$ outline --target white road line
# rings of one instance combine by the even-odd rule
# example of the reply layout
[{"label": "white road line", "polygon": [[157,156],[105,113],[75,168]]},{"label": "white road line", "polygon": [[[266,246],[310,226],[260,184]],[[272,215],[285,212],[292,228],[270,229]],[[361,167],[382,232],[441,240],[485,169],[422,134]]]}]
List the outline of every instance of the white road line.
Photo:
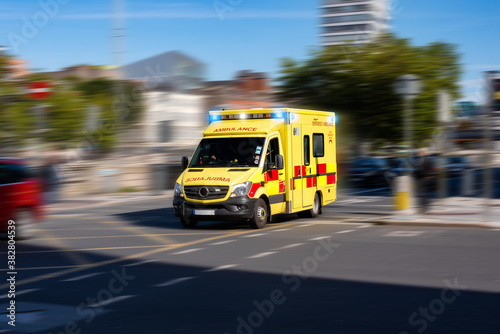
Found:
[{"label": "white road line", "polygon": [[283,249],[287,249],[297,247],[305,244],[303,243],[296,243],[294,244],[290,244],[279,248],[277,248],[281,250]]},{"label": "white road line", "polygon": [[240,265],[238,264],[230,264],[226,265],[223,265],[209,269],[203,271],[205,272],[213,272],[227,269],[232,268]]},{"label": "white road line", "polygon": [[353,232],[355,230],[346,230],[342,231],[336,232],[336,234],[340,234]]},{"label": "white road line", "polygon": [[311,225],[308,224],[305,224],[301,225],[296,226],[298,227],[307,227]]},{"label": "white road line", "polygon": [[260,253],[246,258],[252,259],[255,258],[259,258],[271,255],[277,253],[275,252],[262,252],[264,253]]},{"label": "white road line", "polygon": [[329,236],[319,236],[321,237],[317,237],[309,239],[309,241],[315,241],[325,239],[331,237]]},{"label": "white road line", "polygon": [[224,240],[226,241],[222,241],[210,244],[211,245],[221,245],[226,244],[237,241],[235,240]]},{"label": "white road line", "polygon": [[358,229],[365,228],[367,228],[371,226],[369,225],[360,225],[362,226],[357,226]]},{"label": "white road line", "polygon": [[103,274],[103,272],[95,272],[97,273],[92,273],[75,277],[63,280],[60,281],[62,282],[68,282],[81,280],[92,277]]},{"label": "white road line", "polygon": [[419,236],[425,233],[425,231],[391,231],[393,232],[386,233],[385,236],[392,237],[412,237]]},{"label": "white road line", "polygon": [[185,254],[198,251],[201,250],[205,249],[203,248],[195,248],[193,249],[188,249],[183,251],[175,252],[177,253],[172,253],[172,255],[176,255]]},{"label": "white road line", "polygon": [[137,262],[131,263],[132,264],[122,265],[125,267],[139,266],[140,265],[153,262],[155,262],[158,260],[152,259],[148,260],[145,260]]},{"label": "white road line", "polygon": [[[23,290],[15,293],[16,297],[17,296],[29,293],[31,292],[41,290],[39,289],[26,289],[28,290]],[[8,294],[7,294],[0,296],[0,299],[3,299],[8,298]]]},{"label": "white road line", "polygon": [[132,297],[136,297],[133,295],[123,295],[125,296],[120,296],[113,298],[89,305],[86,306],[89,308],[95,308],[105,306],[114,303],[131,298]]},{"label": "white road line", "polygon": [[159,284],[154,286],[155,287],[161,287],[170,286],[186,281],[196,278],[197,277],[182,277],[184,278],[179,278],[175,279],[162,283]]},{"label": "white road line", "polygon": [[248,238],[260,236],[268,234],[266,233],[257,233],[259,234],[254,234],[243,236],[243,238]]},{"label": "white road line", "polygon": [[283,228],[281,229],[274,230],[271,232],[281,232],[286,231],[291,229],[289,228]]}]

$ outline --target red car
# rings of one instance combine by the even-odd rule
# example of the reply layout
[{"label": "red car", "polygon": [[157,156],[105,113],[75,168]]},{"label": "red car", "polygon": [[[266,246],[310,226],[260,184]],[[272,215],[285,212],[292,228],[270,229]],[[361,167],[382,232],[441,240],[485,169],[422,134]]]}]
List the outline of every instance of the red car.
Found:
[{"label": "red car", "polygon": [[42,218],[42,186],[40,180],[34,176],[32,172],[25,162],[21,160],[8,158],[0,158],[0,232],[7,232],[9,219],[15,221],[15,230],[16,238],[26,238],[33,235],[33,225]]}]

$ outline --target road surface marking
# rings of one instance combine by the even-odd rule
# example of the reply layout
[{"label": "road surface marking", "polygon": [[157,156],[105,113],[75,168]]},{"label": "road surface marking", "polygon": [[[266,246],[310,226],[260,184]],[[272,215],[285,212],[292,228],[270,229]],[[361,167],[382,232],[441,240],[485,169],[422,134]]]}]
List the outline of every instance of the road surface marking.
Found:
[{"label": "road surface marking", "polygon": [[388,187],[383,187],[385,188],[380,188],[369,190],[361,191],[353,193],[352,193],[341,195],[338,197],[346,196],[350,196],[363,193],[372,192],[382,190],[386,190],[391,188]]},{"label": "road surface marking", "polygon": [[266,235],[268,233],[256,233],[258,234],[254,234],[243,236],[245,238],[257,237],[258,236]]},{"label": "road surface marking", "polygon": [[[145,251],[141,253],[137,253],[99,262],[96,262],[82,265],[57,272],[48,274],[43,274],[16,282],[16,286],[18,286],[50,279],[68,274],[85,270],[102,266],[104,266],[121,262],[146,257],[155,254],[171,250],[203,243],[215,240],[243,235],[244,234],[253,233],[253,231],[246,230],[237,232],[196,240],[180,244],[172,245],[164,245],[159,248]],[[9,282],[4,284],[0,285],[0,290],[5,289],[9,287]],[[269,227],[270,231],[275,228]]]},{"label": "road surface marking", "polygon": [[336,234],[340,234],[353,232],[355,230],[346,230],[342,231],[336,232]]},{"label": "road surface marking", "polygon": [[[74,252],[70,253],[63,253],[62,256],[67,258],[71,264],[84,265],[86,265],[92,263],[91,261],[87,259],[84,255],[77,252]],[[68,244],[64,239],[66,238],[54,238],[50,244],[51,247],[60,248],[69,248]],[[43,237],[53,236],[53,234],[48,232],[39,232],[40,234],[39,235]]]},{"label": "road surface marking", "polygon": [[227,264],[229,265],[224,265],[216,267],[209,269],[203,271],[205,272],[213,272],[227,269],[232,268],[240,265],[238,264]]},{"label": "road surface marking", "polygon": [[92,273],[67,279],[63,280],[60,281],[62,282],[67,282],[76,281],[92,277],[103,274],[103,272],[98,272],[96,273]]},{"label": "road surface marking", "polygon": [[296,244],[291,244],[278,248],[277,249],[279,250],[292,248],[297,247],[305,244],[303,243],[294,243]]},{"label": "road surface marking", "polygon": [[311,225],[308,224],[303,224],[301,225],[296,226],[298,227],[307,227]]},{"label": "road surface marking", "polygon": [[361,225],[356,227],[359,229],[363,228],[367,228],[371,226],[369,225]]},{"label": "road surface marking", "polygon": [[194,249],[189,249],[173,253],[171,254],[173,255],[177,255],[190,253],[194,252],[205,249],[203,248],[192,248]]},{"label": "road surface marking", "polygon": [[[171,236],[180,235],[193,235],[191,234],[188,233],[184,234],[129,234],[125,235],[105,236],[93,236],[71,237],[65,237],[62,239],[69,240],[90,239],[95,239],[116,238],[128,238],[145,237],[149,238],[150,237]],[[53,240],[60,239],[60,237],[52,237],[48,238],[37,238],[31,239],[36,241],[43,240]],[[216,233],[211,233],[214,234]]]},{"label": "road surface marking", "polygon": [[329,238],[331,237],[329,236],[319,236],[321,237],[317,237],[309,239],[309,241],[315,241],[324,239]]},{"label": "road surface marking", "polygon": [[282,228],[284,229],[279,229],[272,231],[275,232],[281,232],[286,231],[291,229],[289,228]]},{"label": "road surface marking", "polygon": [[182,277],[184,278],[179,278],[167,281],[168,282],[161,283],[157,285],[153,286],[156,287],[161,287],[170,286],[186,281],[196,278],[197,277]]},{"label": "road surface marking", "polygon": [[148,263],[154,262],[158,261],[155,259],[151,259],[149,260],[145,260],[136,262],[129,264],[124,265],[124,267],[128,267],[137,266]]},{"label": "road surface marking", "polygon": [[[28,289],[17,292],[14,294],[17,296],[29,293],[31,292],[41,290],[37,288],[35,289]],[[10,294],[6,294],[1,296],[0,295],[0,299],[4,299],[9,297],[7,296]]]},{"label": "road surface marking", "polygon": [[393,237],[413,237],[422,235],[426,231],[393,231],[384,235],[384,236]]},{"label": "road surface marking", "polygon": [[271,255],[277,253],[275,252],[262,252],[264,253],[260,253],[246,258],[252,259],[255,258],[259,258]]},{"label": "road surface marking", "polygon": [[125,296],[120,296],[106,300],[96,303],[89,305],[86,306],[89,308],[95,308],[105,306],[114,303],[131,298],[132,297],[136,297],[133,295],[123,295]]},{"label": "road surface marking", "polygon": [[231,243],[237,241],[235,240],[225,240],[227,241],[223,241],[210,244],[211,245],[221,245]]}]

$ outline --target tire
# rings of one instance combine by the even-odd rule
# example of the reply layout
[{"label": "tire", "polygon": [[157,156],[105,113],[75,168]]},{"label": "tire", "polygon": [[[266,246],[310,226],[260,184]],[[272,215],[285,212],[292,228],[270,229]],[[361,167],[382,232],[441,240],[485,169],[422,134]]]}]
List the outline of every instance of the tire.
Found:
[{"label": "tire", "polygon": [[35,218],[33,214],[32,210],[28,209],[29,208],[25,208],[19,210],[16,215],[15,219],[16,233],[16,238],[20,240],[23,239],[28,239],[34,237],[35,233],[34,228],[35,222]]},{"label": "tire", "polygon": [[260,229],[264,228],[267,223],[269,215],[269,209],[266,203],[263,199],[259,199],[255,205],[253,217],[250,220],[250,226],[255,229]]},{"label": "tire", "polygon": [[313,205],[313,208],[311,209],[299,212],[298,215],[301,218],[315,218],[322,213],[321,206],[320,198],[317,192],[315,194]]},{"label": "tire", "polygon": [[198,221],[196,218],[190,217],[185,217],[181,215],[180,218],[182,225],[186,228],[193,228],[197,226]]}]

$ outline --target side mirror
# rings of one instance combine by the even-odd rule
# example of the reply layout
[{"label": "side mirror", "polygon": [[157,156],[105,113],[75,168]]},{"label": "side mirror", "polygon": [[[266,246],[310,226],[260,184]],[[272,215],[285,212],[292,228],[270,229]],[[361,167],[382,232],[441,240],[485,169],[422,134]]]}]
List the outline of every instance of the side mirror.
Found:
[{"label": "side mirror", "polygon": [[284,159],[282,155],[277,155],[276,158],[276,167],[279,171],[280,170],[284,169]]},{"label": "side mirror", "polygon": [[185,157],[182,157],[182,169],[185,170],[188,166],[189,162],[189,158],[187,156],[183,156]]}]

